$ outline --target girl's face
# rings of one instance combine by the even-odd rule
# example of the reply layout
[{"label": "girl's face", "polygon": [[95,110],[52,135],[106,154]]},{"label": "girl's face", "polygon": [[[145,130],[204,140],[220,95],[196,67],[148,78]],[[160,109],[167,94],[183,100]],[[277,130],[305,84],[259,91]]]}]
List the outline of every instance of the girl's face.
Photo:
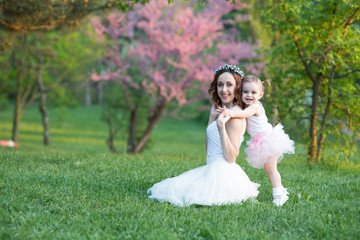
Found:
[{"label": "girl's face", "polygon": [[228,72],[224,72],[218,77],[217,84],[217,93],[219,97],[222,102],[223,106],[231,107],[233,104],[234,99],[235,95],[236,82],[232,74]]},{"label": "girl's face", "polygon": [[244,82],[242,88],[242,100],[248,107],[248,105],[258,103],[259,99],[263,96],[262,86],[261,83],[260,83],[253,81],[251,82]]}]

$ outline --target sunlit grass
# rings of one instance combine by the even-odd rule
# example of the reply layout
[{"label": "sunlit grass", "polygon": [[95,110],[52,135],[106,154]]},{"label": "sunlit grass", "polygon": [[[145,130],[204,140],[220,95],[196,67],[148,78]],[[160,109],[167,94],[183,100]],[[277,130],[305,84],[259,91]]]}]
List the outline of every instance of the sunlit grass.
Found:
[{"label": "sunlit grass", "polygon": [[[306,157],[302,145],[297,143],[296,155],[286,156],[279,166],[284,185],[290,193],[290,200],[281,208],[274,207],[271,201],[271,185],[264,171],[249,167],[246,163],[243,151],[238,159],[238,163],[253,181],[261,184],[258,203],[246,202],[241,205],[202,207],[196,206],[181,208],[165,203],[160,203],[147,198],[146,190],[155,183],[169,177],[175,176],[187,170],[203,165],[206,159],[205,148],[205,126],[191,120],[180,121],[166,118],[156,127],[148,147],[142,155],[111,154],[105,144],[107,133],[107,127],[100,119],[100,109],[96,107],[88,108],[66,109],[51,111],[51,136],[52,144],[49,148],[42,145],[41,123],[36,108],[32,109],[24,115],[20,133],[19,149],[0,148],[0,239],[360,239],[360,203],[359,199],[360,183],[360,172],[355,169],[334,169],[320,165],[306,164]],[[10,136],[6,131],[11,131],[11,112],[0,112],[0,140]],[[125,139],[119,140],[116,146],[125,147]],[[64,116],[57,116],[62,111]]]}]

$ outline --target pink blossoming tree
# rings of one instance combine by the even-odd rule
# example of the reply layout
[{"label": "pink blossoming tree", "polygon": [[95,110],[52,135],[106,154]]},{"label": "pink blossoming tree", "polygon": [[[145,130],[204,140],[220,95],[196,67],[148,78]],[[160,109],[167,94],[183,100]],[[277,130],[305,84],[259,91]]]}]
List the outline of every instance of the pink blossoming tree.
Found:
[{"label": "pink blossoming tree", "polygon": [[[142,151],[152,132],[169,103],[174,100],[180,105],[187,104],[199,99],[208,98],[207,89],[212,80],[214,68],[226,63],[238,64],[244,61],[248,62],[256,56],[255,47],[249,43],[236,41],[235,36],[238,32],[231,30],[224,32],[224,24],[233,24],[232,20],[224,20],[223,16],[229,13],[248,6],[240,3],[234,4],[225,0],[209,1],[207,5],[200,5],[195,1],[190,1],[183,3],[168,4],[168,0],[156,0],[148,3],[144,6],[136,6],[134,11],[126,14],[114,12],[107,16],[106,20],[93,19],[93,26],[95,30],[95,37],[104,44],[109,51],[103,60],[107,70],[101,74],[92,73],[93,81],[106,80],[116,81],[123,87],[125,100],[128,110],[130,111],[128,145],[127,151],[131,153],[138,153]],[[149,113],[146,126],[138,139],[136,139],[138,108],[141,102],[131,96],[134,90],[148,95],[151,100],[149,106]],[[128,73],[128,69],[135,66],[141,76],[142,81],[136,81],[134,77]],[[261,64],[249,64],[247,70],[256,73],[261,69]],[[129,40],[127,44],[123,44],[125,40]],[[197,11],[193,9],[202,9]]]}]

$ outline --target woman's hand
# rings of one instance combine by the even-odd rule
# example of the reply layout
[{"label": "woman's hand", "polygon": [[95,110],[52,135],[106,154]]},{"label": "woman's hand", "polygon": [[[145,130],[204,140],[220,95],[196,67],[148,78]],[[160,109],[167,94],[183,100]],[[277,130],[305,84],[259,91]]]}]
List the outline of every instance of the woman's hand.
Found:
[{"label": "woman's hand", "polygon": [[225,117],[228,116],[231,118],[232,117],[231,112],[231,110],[226,107],[227,106],[221,107],[220,106],[216,108],[216,110],[219,114],[222,113],[223,113]]},{"label": "woman's hand", "polygon": [[226,116],[225,112],[223,110],[223,113],[222,111],[218,117],[217,121],[217,125],[218,129],[222,129],[224,128],[226,123],[230,118],[230,116]]}]

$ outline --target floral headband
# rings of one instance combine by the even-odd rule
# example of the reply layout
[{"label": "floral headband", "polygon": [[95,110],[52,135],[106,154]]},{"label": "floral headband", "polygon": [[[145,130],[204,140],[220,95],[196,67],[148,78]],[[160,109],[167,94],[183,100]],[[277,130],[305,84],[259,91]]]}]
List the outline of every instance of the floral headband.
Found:
[{"label": "floral headband", "polygon": [[230,70],[238,74],[238,76],[239,74],[242,80],[244,78],[244,74],[243,71],[241,71],[239,67],[234,65],[224,64],[226,65],[220,66],[214,71],[214,77],[217,73],[218,72],[224,70]]}]

